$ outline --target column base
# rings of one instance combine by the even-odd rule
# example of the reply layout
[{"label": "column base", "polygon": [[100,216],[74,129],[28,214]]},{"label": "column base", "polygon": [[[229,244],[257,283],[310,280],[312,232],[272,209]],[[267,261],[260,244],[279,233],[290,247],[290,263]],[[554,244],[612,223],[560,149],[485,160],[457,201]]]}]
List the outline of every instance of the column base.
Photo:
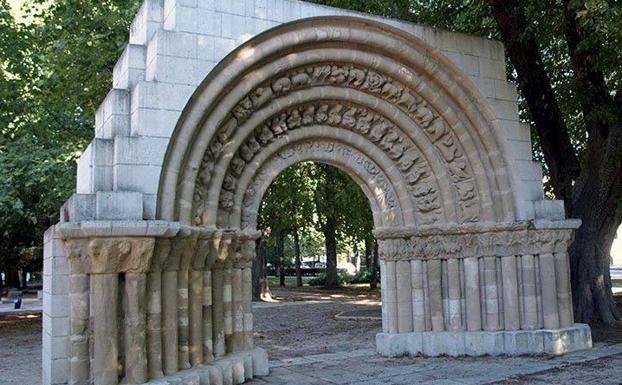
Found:
[{"label": "column base", "polygon": [[231,385],[240,384],[255,377],[269,375],[269,369],[267,352],[261,348],[252,349],[254,350],[231,353],[207,363],[160,378],[151,380],[143,385],[196,385],[200,384],[221,385]]},{"label": "column base", "polygon": [[430,357],[445,355],[452,356],[513,355],[546,354],[562,355],[562,354],[592,347],[591,330],[587,324],[576,324],[566,328],[551,330],[545,329],[489,332],[485,331],[461,332],[417,332],[392,334],[379,332],[376,336],[376,350],[381,355],[391,357],[425,355]]}]

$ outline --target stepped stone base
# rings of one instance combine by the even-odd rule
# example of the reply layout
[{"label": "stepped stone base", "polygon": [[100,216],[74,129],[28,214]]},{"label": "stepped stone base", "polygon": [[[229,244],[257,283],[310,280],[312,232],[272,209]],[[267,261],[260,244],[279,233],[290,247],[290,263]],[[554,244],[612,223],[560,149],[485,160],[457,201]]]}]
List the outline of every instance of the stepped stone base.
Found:
[{"label": "stepped stone base", "polygon": [[391,357],[423,355],[428,356],[439,356],[443,355],[456,356],[509,355],[550,354],[559,355],[592,347],[591,331],[587,324],[575,324],[571,327],[553,330],[540,329],[536,330],[503,331],[491,332],[486,331],[470,332],[419,332],[394,334],[380,333],[376,335],[377,352],[381,355]]},{"label": "stepped stone base", "polygon": [[207,364],[196,367],[145,383],[144,385],[229,385],[241,384],[255,377],[269,375],[268,359],[267,352],[261,348],[256,348],[251,351],[232,353],[224,357],[215,360]]}]

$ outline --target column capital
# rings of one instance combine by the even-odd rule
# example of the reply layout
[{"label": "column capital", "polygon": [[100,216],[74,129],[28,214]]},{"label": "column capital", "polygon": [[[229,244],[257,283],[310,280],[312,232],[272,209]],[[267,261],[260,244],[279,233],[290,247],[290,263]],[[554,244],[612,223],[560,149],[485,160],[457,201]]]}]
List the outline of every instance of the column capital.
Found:
[{"label": "column capital", "polygon": [[402,227],[378,229],[375,233],[379,243],[379,254],[381,259],[390,260],[441,259],[493,256],[508,256],[565,252],[573,239],[575,230],[574,222],[569,226],[536,226],[530,222],[520,222],[509,224],[486,224],[463,226],[428,228],[414,228]]}]

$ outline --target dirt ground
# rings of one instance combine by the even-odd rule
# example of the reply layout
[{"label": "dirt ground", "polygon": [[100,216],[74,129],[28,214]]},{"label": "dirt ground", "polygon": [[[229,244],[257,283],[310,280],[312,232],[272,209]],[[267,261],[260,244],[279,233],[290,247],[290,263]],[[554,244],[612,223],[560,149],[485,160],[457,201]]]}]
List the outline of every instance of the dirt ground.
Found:
[{"label": "dirt ground", "polygon": [[[276,360],[317,354],[373,348],[375,343],[375,334],[381,330],[380,309],[380,296],[378,291],[371,291],[365,287],[353,287],[332,291],[312,287],[296,288],[285,288],[273,287],[272,292],[275,302],[254,304],[255,340],[257,345],[266,348],[270,358]],[[14,385],[37,384],[41,383],[41,315],[34,312],[8,315],[0,315],[0,385]],[[613,356],[584,364],[578,364],[563,368],[565,383],[583,385],[608,383],[621,384],[619,371],[622,356]],[[592,328],[594,342],[622,343],[622,324],[610,326],[595,323]],[[506,381],[502,384],[540,384],[557,383],[560,369],[550,371]]]},{"label": "dirt ground", "polygon": [[19,314],[4,315],[0,316],[0,384],[5,385],[16,385],[37,384],[41,384],[41,347],[42,343],[41,332],[41,314],[31,314],[23,313]]},{"label": "dirt ground", "polygon": [[[331,292],[321,289],[305,287],[303,289],[291,288],[283,290],[277,287],[272,289],[273,297],[280,302],[268,307],[254,308],[255,344],[267,348],[270,359],[276,359],[375,347],[375,334],[381,330],[380,307],[379,293],[365,288],[357,288],[343,289],[337,292]],[[358,313],[366,319],[351,319],[338,317],[341,314],[351,315],[355,318]],[[369,310],[377,313],[378,318],[369,317]],[[284,301],[288,305],[281,305]]]}]

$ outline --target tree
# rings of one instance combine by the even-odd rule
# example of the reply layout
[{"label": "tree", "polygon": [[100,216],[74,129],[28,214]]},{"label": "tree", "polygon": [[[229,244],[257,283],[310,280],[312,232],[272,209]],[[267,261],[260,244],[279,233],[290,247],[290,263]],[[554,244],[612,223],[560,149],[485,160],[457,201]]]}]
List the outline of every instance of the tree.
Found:
[{"label": "tree", "polygon": [[425,2],[416,0],[379,1],[347,0],[318,0],[324,4],[353,9],[430,25],[454,31],[477,34],[502,40],[510,62],[508,68],[509,80],[517,82],[520,91],[521,117],[532,126],[534,158],[546,161],[546,192],[551,197],[564,200],[567,218],[580,218],[583,222],[570,249],[571,275],[575,320],[582,322],[600,320],[610,323],[622,317],[612,298],[608,254],[617,228],[622,221],[622,73],[619,69],[622,62],[622,29],[620,25],[622,5],[619,1],[593,0],[589,1],[561,0],[550,2],[530,0],[489,0],[485,2],[466,2],[458,0],[438,0]]},{"label": "tree", "polygon": [[15,277],[18,269],[41,270],[43,231],[58,220],[59,208],[75,189],[76,160],[92,136],[94,111],[110,87],[113,66],[126,43],[129,24],[139,4],[139,0],[107,0],[94,2],[82,0],[65,0],[53,2],[30,0],[25,3],[19,20],[14,19],[7,0],[0,0],[0,99],[0,175],[4,176],[0,189],[0,270],[7,272],[7,277]]}]

